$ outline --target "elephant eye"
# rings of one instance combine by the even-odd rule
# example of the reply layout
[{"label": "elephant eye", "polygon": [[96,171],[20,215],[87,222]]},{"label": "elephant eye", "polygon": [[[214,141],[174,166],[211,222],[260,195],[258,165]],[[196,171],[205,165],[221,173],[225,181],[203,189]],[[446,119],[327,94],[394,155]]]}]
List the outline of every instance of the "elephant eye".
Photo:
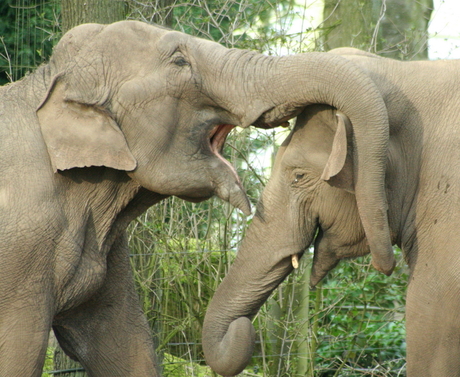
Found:
[{"label": "elephant eye", "polygon": [[180,67],[189,65],[188,61],[184,58],[185,57],[180,56],[176,58],[175,57],[174,64],[175,64]]},{"label": "elephant eye", "polygon": [[301,174],[299,173],[295,175],[295,179],[294,179],[293,183],[298,183],[305,175],[306,174]]}]

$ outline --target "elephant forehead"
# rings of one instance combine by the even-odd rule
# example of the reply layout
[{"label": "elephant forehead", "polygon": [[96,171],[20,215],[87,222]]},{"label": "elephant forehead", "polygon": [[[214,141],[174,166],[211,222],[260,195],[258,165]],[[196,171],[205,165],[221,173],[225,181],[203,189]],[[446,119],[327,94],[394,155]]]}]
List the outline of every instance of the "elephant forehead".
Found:
[{"label": "elephant forehead", "polygon": [[88,45],[88,41],[92,40],[103,31],[106,25],[92,24],[84,24],[76,27],[67,32],[60,40],[56,46],[52,59],[56,60],[60,57],[59,52],[64,51],[67,53],[62,57],[66,59],[69,56],[73,56],[78,54],[81,49]]},{"label": "elephant forehead", "polygon": [[163,33],[159,39],[159,43],[160,43],[162,48],[167,48],[171,46],[172,45],[182,44],[186,44],[192,42],[195,38],[192,37],[184,33],[183,33],[176,31],[168,31],[165,33]]},{"label": "elephant forehead", "polygon": [[[170,33],[167,29],[164,29],[136,21],[121,21],[107,26],[101,29],[99,33],[89,40],[82,39],[82,50],[84,50],[90,55],[99,53],[103,56],[112,58],[111,53],[116,57],[119,55],[124,55],[129,54],[129,59],[126,61],[131,63],[138,60],[142,57],[151,55],[156,52],[157,45],[164,35]],[[75,30],[74,34],[79,34],[79,30]],[[137,55],[132,56],[133,52]],[[82,33],[86,31],[82,30]]]},{"label": "elephant forehead", "polygon": [[91,72],[93,81],[97,77],[114,77],[121,78],[134,73],[141,74],[145,71],[155,70],[155,63],[158,59],[157,43],[160,38],[167,30],[144,24],[140,22],[125,21],[108,25],[89,24],[76,27],[65,34],[56,47],[52,57],[52,61],[59,71],[80,72],[79,75],[83,75],[87,71]]},{"label": "elephant forehead", "polygon": [[[151,25],[143,22],[135,21],[121,21],[109,25],[105,28],[104,32],[108,37],[112,36],[123,37],[129,39],[137,39],[141,38],[145,42],[152,38],[155,39],[160,39],[164,35],[171,32],[167,29],[159,26]],[[114,42],[118,42],[116,39]],[[102,37],[105,35],[101,35]]]},{"label": "elephant forehead", "polygon": [[316,151],[312,150],[308,151],[304,150],[300,153],[296,150],[293,150],[293,153],[285,153],[283,160],[283,164],[286,169],[290,171],[296,169],[301,169],[307,171],[308,174],[320,176],[324,168],[328,159],[328,154],[320,151]]}]

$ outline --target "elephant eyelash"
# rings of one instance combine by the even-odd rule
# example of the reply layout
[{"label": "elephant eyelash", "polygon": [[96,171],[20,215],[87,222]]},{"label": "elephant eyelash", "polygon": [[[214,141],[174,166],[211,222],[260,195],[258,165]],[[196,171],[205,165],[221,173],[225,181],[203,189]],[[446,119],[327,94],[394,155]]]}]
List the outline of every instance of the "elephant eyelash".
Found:
[{"label": "elephant eyelash", "polygon": [[300,173],[295,175],[295,180],[294,178],[293,183],[297,183],[302,179],[303,179],[305,175],[304,173]]},{"label": "elephant eyelash", "polygon": [[186,66],[190,66],[191,65],[189,61],[187,60],[182,52],[182,49],[179,47],[177,47],[171,55],[174,64],[180,67]]},{"label": "elephant eyelash", "polygon": [[174,59],[174,64],[180,67],[185,66],[189,66],[190,64],[185,58],[180,56]]}]

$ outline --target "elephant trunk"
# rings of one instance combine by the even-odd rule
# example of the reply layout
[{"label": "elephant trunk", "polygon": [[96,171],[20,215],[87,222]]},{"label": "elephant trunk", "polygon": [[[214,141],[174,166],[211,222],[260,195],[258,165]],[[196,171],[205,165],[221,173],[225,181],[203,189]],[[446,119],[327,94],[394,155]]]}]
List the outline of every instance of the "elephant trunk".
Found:
[{"label": "elephant trunk", "polygon": [[389,135],[389,127],[387,109],[382,97],[375,84],[365,72],[354,63],[340,56],[327,53],[307,53],[278,58],[255,55],[245,61],[243,78],[239,80],[244,87],[242,91],[248,93],[248,101],[238,101],[245,104],[244,110],[235,106],[234,113],[241,113],[242,126],[252,124],[263,127],[275,127],[296,115],[306,106],[312,104],[326,104],[334,107],[344,113],[351,121],[354,136],[353,175],[355,192],[359,213],[370,249],[374,268],[390,276],[395,265],[387,215],[387,204],[384,183]]},{"label": "elephant trunk", "polygon": [[[301,255],[311,242],[316,232],[316,218],[312,217],[304,221],[305,228],[293,226],[291,220],[292,214],[289,210],[288,197],[276,194],[280,192],[276,179],[269,181],[257,206],[257,210],[236,258],[212,299],[207,310],[203,326],[203,349],[206,360],[213,370],[224,376],[234,376],[241,372],[248,364],[252,355],[255,341],[255,333],[251,321],[276,287],[294,270],[292,255]],[[278,171],[276,169],[273,177],[277,177]],[[301,233],[301,229],[307,230]]]},{"label": "elephant trunk", "polygon": [[253,353],[255,342],[255,331],[251,321],[260,308],[274,290],[293,269],[289,258],[285,258],[279,263],[271,267],[264,260],[250,260],[238,255],[228,274],[217,290],[208,308],[203,325],[203,349],[206,361],[213,370],[223,376],[234,376],[238,374],[248,365]]}]

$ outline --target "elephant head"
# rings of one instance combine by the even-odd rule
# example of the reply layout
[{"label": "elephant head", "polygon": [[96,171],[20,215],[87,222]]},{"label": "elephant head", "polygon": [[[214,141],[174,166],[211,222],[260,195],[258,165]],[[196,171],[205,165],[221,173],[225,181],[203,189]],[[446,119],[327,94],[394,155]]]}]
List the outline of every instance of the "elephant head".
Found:
[{"label": "elephant head", "polygon": [[[360,177],[357,170],[367,170],[369,165],[364,161],[357,163],[357,156],[362,152],[354,141],[357,131],[346,115],[328,106],[316,105],[307,107],[297,118],[295,127],[279,149],[270,180],[264,190],[255,215],[233,265],[217,290],[208,308],[203,329],[203,344],[206,360],[215,371],[225,376],[237,375],[249,362],[252,352],[255,334],[250,319],[254,316],[271,293],[296,266],[298,257],[313,243],[314,254],[310,285],[315,286],[341,259],[363,255],[373,250],[369,238],[373,236],[364,224],[367,220],[363,214],[361,201],[363,196],[372,195],[371,191],[358,196],[356,191]],[[369,184],[369,190],[384,190],[384,179]],[[390,265],[385,272],[390,274],[394,265]],[[380,224],[381,228],[389,228],[387,224]]]},{"label": "elephant head", "polygon": [[[104,166],[124,171],[142,187],[162,195],[175,195],[188,200],[199,201],[216,195],[249,213],[249,203],[233,168],[220,154],[227,135],[234,126],[246,127],[252,124],[262,127],[274,127],[297,115],[307,104],[324,103],[335,107],[347,115],[353,124],[355,145],[353,177],[359,212],[376,268],[389,274],[394,264],[386,218],[386,204],[383,189],[376,183],[383,179],[388,138],[388,119],[385,104],[373,82],[357,65],[338,55],[322,53],[311,53],[285,57],[270,57],[255,52],[226,48],[216,43],[192,37],[182,33],[134,21],[125,21],[109,25],[84,24],[66,33],[56,47],[44,78],[47,83],[47,95],[38,107],[37,114],[54,171],[89,166]],[[368,164],[368,169],[357,169],[361,164]]]},{"label": "elephant head", "polygon": [[210,85],[217,80],[222,86],[226,79],[217,77],[212,67],[212,59],[222,59],[225,49],[217,44],[193,38],[185,34],[134,21],[125,21],[109,25],[87,24],[79,26],[66,33],[56,47],[49,65],[51,78],[45,98],[38,107],[37,114],[54,171],[93,166],[103,166],[124,171],[141,186],[161,195],[175,195],[190,201],[202,201],[216,194],[249,215],[250,206],[235,170],[220,154],[228,133],[241,122],[240,115],[222,106],[227,100],[213,97]]}]

